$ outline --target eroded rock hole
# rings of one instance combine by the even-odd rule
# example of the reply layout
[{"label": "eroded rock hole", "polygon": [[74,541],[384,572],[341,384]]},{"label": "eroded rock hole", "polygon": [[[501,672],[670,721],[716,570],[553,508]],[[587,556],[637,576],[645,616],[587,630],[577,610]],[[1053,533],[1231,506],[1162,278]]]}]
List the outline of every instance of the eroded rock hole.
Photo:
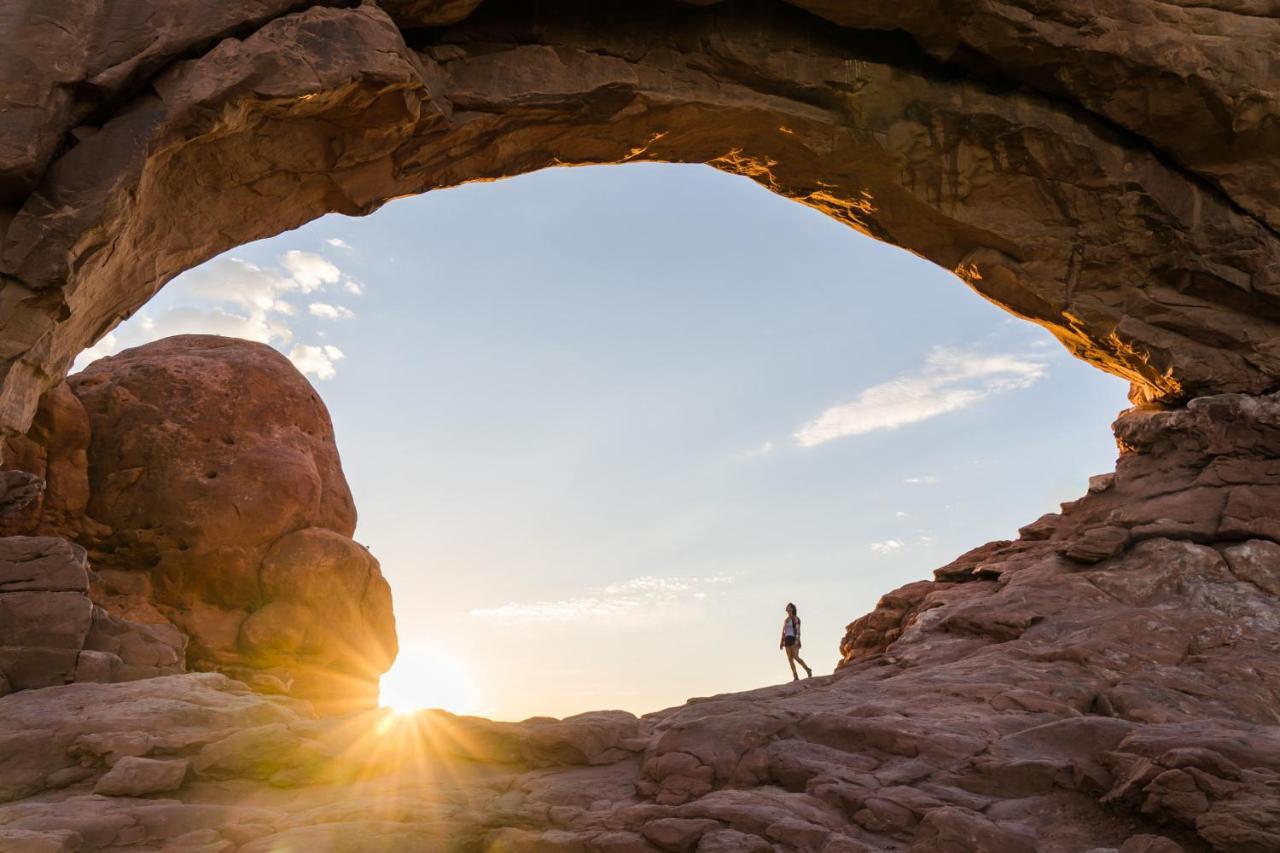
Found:
[{"label": "eroded rock hole", "polygon": [[[116,482],[121,468],[145,472],[147,489],[93,498],[111,537],[90,549],[96,564],[124,571],[138,548],[155,549],[156,607],[193,639],[188,663],[314,698],[375,676],[395,646],[386,585],[371,553],[352,541],[356,513],[346,477],[368,495],[362,530],[398,595],[399,639],[408,651],[389,681],[388,700],[513,716],[587,709],[589,700],[562,695],[574,679],[543,674],[563,642],[575,647],[603,702],[643,710],[693,694],[770,682],[785,671],[766,653],[738,675],[737,650],[772,628],[778,598],[804,600],[810,654],[830,656],[850,612],[870,609],[880,588],[847,578],[850,569],[908,580],[946,548],[968,543],[982,506],[956,503],[973,471],[988,471],[983,493],[1024,486],[1003,437],[1021,394],[1037,400],[1049,372],[1061,372],[1055,412],[1068,413],[1067,399],[1107,399],[1094,420],[1122,402],[1118,388],[1066,359],[1047,336],[1005,322],[949,274],[775,198],[742,181],[700,167],[651,166],[561,171],[399,203],[365,220],[332,219],[222,257],[178,279],[96,353],[126,350],[85,367],[70,383],[95,425],[88,466],[94,483]],[[278,349],[214,338],[176,338],[125,350],[163,332],[225,328],[230,319],[243,334],[266,336]],[[701,649],[707,665],[674,680],[664,661],[688,645]],[[433,545],[404,543],[406,509],[425,520]],[[602,564],[587,555],[610,549],[619,529],[636,530],[625,551]],[[799,508],[830,523],[760,523]],[[553,558],[563,565],[543,582],[514,581]],[[565,412],[590,413],[591,430],[565,429]],[[1070,425],[1037,420],[1042,442]],[[142,508],[159,517],[131,532],[131,515]],[[961,439],[943,416],[953,406],[966,426]],[[573,489],[551,485],[575,467],[582,470]],[[955,623],[947,628],[983,637],[995,630]],[[826,594],[832,583],[851,588],[852,599]],[[1015,621],[999,630],[1009,640],[1026,626]],[[635,661],[624,675],[610,663],[621,656]],[[490,636],[522,638],[490,649]],[[404,569],[424,565],[429,584]],[[1112,453],[1100,440],[1097,467]],[[768,242],[793,245],[783,257]]]}]

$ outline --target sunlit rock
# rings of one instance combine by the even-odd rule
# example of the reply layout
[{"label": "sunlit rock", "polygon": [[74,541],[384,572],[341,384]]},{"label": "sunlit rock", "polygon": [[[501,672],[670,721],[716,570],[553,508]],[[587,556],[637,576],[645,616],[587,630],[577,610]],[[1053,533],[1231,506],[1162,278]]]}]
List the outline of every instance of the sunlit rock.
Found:
[{"label": "sunlit rock", "polygon": [[185,759],[155,759],[132,756],[121,757],[95,784],[94,793],[100,795],[134,797],[170,792],[180,787],[189,772],[189,762]]},{"label": "sunlit rock", "polygon": [[73,378],[70,385],[88,413],[90,494],[87,511],[112,529],[91,551],[106,605],[142,621],[168,620],[191,639],[186,655],[190,668],[220,668],[252,681],[262,672],[262,684],[323,702],[355,706],[373,704],[377,676],[389,667],[396,650],[390,593],[374,557],[349,538],[355,527],[355,509],[341,467],[328,414],[312,387],[284,356],[264,345],[211,336],[182,336],[139,347],[97,362]]}]

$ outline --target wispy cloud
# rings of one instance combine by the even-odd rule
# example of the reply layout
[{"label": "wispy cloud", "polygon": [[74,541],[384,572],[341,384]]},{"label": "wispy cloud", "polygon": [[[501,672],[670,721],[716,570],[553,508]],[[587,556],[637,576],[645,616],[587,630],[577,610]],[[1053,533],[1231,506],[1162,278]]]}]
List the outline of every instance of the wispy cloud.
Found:
[{"label": "wispy cloud", "polygon": [[350,309],[344,306],[318,302],[309,304],[308,309],[310,314],[315,317],[323,319],[340,320],[353,319],[355,315]]},{"label": "wispy cloud", "polygon": [[328,284],[338,283],[342,273],[336,265],[319,255],[298,250],[288,250],[280,259],[283,266],[304,293],[310,293]]},{"label": "wispy cloud", "polygon": [[739,451],[733,454],[732,458],[740,460],[754,459],[772,454],[776,448],[774,441],[765,441],[754,447]]},{"label": "wispy cloud", "polygon": [[793,436],[800,446],[813,447],[835,439],[903,426],[971,407],[995,395],[1030,386],[1045,375],[1045,365],[1038,358],[1012,354],[990,354],[940,347],[931,351],[922,368],[866,389],[851,401],[829,408],[801,427]]},{"label": "wispy cloud", "polygon": [[[296,331],[292,324],[299,310],[290,300],[300,294],[309,294],[340,285],[348,293],[357,294],[364,289],[329,260],[315,254],[294,250],[280,255],[278,267],[264,268],[239,258],[222,258],[192,269],[173,280],[164,291],[169,306],[158,311],[143,310],[79,355],[73,369],[78,370],[100,357],[154,340],[178,334],[216,334],[269,344],[286,353],[300,370],[320,380],[335,376],[335,363],[344,357],[338,347],[295,343]],[[306,311],[313,317],[329,320],[351,319],[356,315],[345,305],[316,301],[309,304]]]},{"label": "wispy cloud", "polygon": [[341,238],[329,238],[325,241],[329,246],[346,250],[351,250],[351,245]]},{"label": "wispy cloud", "polygon": [[894,539],[885,540],[871,543],[869,547],[871,551],[884,555],[891,554],[903,548],[904,544],[902,541]]},{"label": "wispy cloud", "polygon": [[321,380],[327,380],[333,378],[336,374],[335,363],[345,357],[343,352],[337,347],[332,345],[315,346],[299,344],[292,347],[288,354],[289,358],[302,373],[312,375]]},{"label": "wispy cloud", "polygon": [[935,475],[923,475],[913,477],[905,478],[903,482],[907,484],[916,485],[925,485],[936,484],[940,482],[940,478]]},{"label": "wispy cloud", "polygon": [[470,612],[477,617],[497,619],[507,622],[563,623],[593,620],[611,620],[623,617],[648,619],[657,616],[661,607],[706,599],[709,593],[733,583],[734,577],[722,575],[711,577],[677,577],[643,576],[619,583],[596,588],[581,596],[555,600],[541,600],[530,602],[510,602],[496,607],[475,609]]}]

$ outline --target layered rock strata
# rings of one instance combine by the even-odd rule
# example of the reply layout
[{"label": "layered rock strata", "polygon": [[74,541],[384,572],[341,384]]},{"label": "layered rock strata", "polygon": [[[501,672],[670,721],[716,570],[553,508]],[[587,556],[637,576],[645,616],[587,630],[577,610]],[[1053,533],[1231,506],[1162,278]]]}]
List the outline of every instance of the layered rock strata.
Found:
[{"label": "layered rock strata", "polygon": [[0,538],[0,693],[58,685],[74,681],[109,682],[136,680],[183,672],[186,638],[171,626],[139,624],[114,616],[90,600],[89,570],[84,549],[61,538],[12,536]]}]

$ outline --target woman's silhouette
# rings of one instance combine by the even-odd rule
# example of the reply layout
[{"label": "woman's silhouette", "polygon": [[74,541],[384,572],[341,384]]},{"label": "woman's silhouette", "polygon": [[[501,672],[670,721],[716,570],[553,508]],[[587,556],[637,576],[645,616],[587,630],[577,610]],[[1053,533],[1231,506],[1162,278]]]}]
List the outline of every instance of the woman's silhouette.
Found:
[{"label": "woman's silhouette", "polygon": [[801,647],[801,621],[798,617],[796,606],[792,603],[788,603],[785,608],[787,615],[784,621],[779,648],[785,650],[793,676],[793,680],[798,680],[798,675],[796,669],[797,662],[803,667],[808,678],[812,676],[812,671],[798,654]]}]

